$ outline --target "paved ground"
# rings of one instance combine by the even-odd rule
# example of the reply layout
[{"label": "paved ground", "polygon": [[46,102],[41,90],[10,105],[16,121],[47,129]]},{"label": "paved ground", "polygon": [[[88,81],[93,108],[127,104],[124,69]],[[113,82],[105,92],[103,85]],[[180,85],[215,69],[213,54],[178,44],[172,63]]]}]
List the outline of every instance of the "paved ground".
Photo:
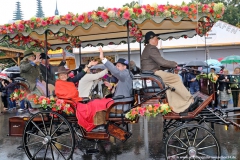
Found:
[{"label": "paved ground", "polygon": [[[147,159],[160,160],[164,160],[164,144],[162,141],[162,117],[158,116],[157,118],[151,118],[148,122],[148,130],[144,129],[144,120],[142,117],[137,124],[130,125],[130,128],[133,133],[131,138],[127,142],[123,143],[117,141],[115,145],[110,142],[103,142],[99,144],[100,154],[92,156],[86,156],[82,151],[77,148],[75,150],[73,160],[84,159],[84,160],[91,159],[104,159],[111,160],[109,159],[120,160],[143,160]],[[8,118],[13,116],[17,114],[17,112],[10,113],[6,113],[0,116],[0,160],[26,160],[27,158],[23,150],[18,150],[17,148],[21,143],[21,137],[11,137],[7,136],[8,132]],[[224,126],[219,125],[215,125],[215,130],[216,136],[221,146],[222,158],[220,159],[226,159],[231,160],[236,159],[236,160],[240,159],[240,131],[235,131],[234,127],[230,127],[228,131],[225,130]]]}]

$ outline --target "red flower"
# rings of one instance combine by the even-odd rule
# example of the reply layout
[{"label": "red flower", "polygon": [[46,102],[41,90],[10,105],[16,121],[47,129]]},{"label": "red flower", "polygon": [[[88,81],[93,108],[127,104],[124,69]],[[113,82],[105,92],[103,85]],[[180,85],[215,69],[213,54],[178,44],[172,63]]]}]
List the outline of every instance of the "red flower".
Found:
[{"label": "red flower", "polygon": [[35,25],[32,21],[30,24],[30,28],[33,29],[34,29]]},{"label": "red flower", "polygon": [[72,21],[71,24],[72,25],[74,26],[76,24],[75,21]]},{"label": "red flower", "polygon": [[142,8],[138,9],[137,13],[138,11],[138,14],[140,14],[142,13],[142,9],[140,9]]},{"label": "red flower", "polygon": [[65,16],[67,20],[71,20],[72,19],[72,15],[68,14]]},{"label": "red flower", "polygon": [[164,12],[165,8],[165,5],[158,5],[158,9],[160,12]]},{"label": "red flower", "polygon": [[214,10],[211,8],[209,12],[212,14],[213,12],[214,14]]},{"label": "red flower", "polygon": [[52,23],[54,24],[59,24],[59,22],[61,21],[57,20]]},{"label": "red flower", "polygon": [[42,26],[46,26],[47,24],[47,22],[43,20],[42,19],[41,24]]},{"label": "red flower", "polygon": [[100,11],[98,11],[97,14],[97,16],[100,16],[102,12]]},{"label": "red flower", "polygon": [[125,11],[123,15],[124,19],[125,19],[129,20],[131,15],[130,14],[128,11]]},{"label": "red flower", "polygon": [[183,8],[182,6],[182,11],[183,11],[187,13],[189,10],[188,6],[184,6]]},{"label": "red flower", "polygon": [[133,12],[136,13],[137,13],[138,9],[137,8],[133,8]]},{"label": "red flower", "polygon": [[20,23],[18,26],[18,29],[21,31],[23,31],[25,27],[24,25]]},{"label": "red flower", "polygon": [[84,16],[83,15],[79,15],[77,19],[77,21],[81,23],[82,22],[84,21]]},{"label": "red flower", "polygon": [[105,22],[108,18],[107,14],[104,12],[102,12],[101,17]]}]

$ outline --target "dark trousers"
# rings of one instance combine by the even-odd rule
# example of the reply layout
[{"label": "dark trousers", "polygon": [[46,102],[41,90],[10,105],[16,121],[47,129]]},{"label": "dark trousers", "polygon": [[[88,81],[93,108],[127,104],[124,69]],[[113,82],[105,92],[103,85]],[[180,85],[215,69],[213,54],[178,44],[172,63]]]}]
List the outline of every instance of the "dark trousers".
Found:
[{"label": "dark trousers", "polygon": [[8,108],[8,103],[7,96],[1,96],[4,107],[4,108]]},{"label": "dark trousers", "polygon": [[232,96],[233,100],[233,107],[237,107],[238,103],[239,89],[233,88],[232,89],[232,94],[233,98]]}]

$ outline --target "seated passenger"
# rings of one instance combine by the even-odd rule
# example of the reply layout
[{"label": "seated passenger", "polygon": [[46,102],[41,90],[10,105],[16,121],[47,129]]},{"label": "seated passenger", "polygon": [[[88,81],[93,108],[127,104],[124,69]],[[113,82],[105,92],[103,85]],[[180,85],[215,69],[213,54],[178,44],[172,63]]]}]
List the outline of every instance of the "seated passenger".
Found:
[{"label": "seated passenger", "polygon": [[[109,61],[105,58],[103,53],[102,48],[99,48],[100,54],[100,58],[105,67],[110,71],[112,75],[118,79],[118,83],[117,83],[115,91],[113,95],[113,96],[117,96],[121,95],[125,97],[127,97],[126,98],[118,100],[115,100],[115,102],[123,102],[130,101],[133,99],[132,96],[132,80],[133,76],[131,72],[128,69],[129,66],[128,61],[122,58],[119,58],[117,62],[114,64],[117,66],[115,66]],[[129,108],[127,106],[123,109],[125,110],[128,110]],[[117,107],[117,109],[121,109],[119,108]]]},{"label": "seated passenger", "polygon": [[153,71],[155,75],[156,75],[162,78],[163,82],[167,85],[175,88],[175,91],[167,90],[166,92],[169,105],[172,107],[174,112],[179,113],[185,111],[190,105],[193,101],[193,98],[183,84],[179,76],[176,74],[165,72],[162,70],[169,68],[175,68],[177,67],[177,63],[173,61],[169,61],[164,59],[161,55],[158,48],[156,47],[158,44],[158,40],[157,36],[154,32],[150,31],[146,33],[145,38],[145,47],[142,53],[141,60],[141,70],[144,71]]},{"label": "seated passenger", "polygon": [[[92,92],[95,87],[99,85],[97,84],[101,81],[99,79],[101,78],[108,73],[107,69],[104,70],[100,72],[93,74],[90,73],[90,69],[88,69],[87,73],[79,82],[78,87],[79,97],[89,97],[91,92]],[[101,93],[98,94],[101,96],[102,99]],[[99,89],[98,89],[99,91],[101,90]]]}]

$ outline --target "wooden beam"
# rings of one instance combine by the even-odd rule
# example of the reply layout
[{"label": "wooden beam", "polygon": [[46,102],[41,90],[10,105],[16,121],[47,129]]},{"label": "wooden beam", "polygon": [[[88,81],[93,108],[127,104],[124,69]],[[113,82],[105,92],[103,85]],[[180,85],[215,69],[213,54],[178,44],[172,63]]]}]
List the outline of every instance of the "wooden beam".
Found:
[{"label": "wooden beam", "polygon": [[11,58],[17,65],[18,63],[14,58]]},{"label": "wooden beam", "polygon": [[20,57],[18,57],[18,66],[20,66]]}]

